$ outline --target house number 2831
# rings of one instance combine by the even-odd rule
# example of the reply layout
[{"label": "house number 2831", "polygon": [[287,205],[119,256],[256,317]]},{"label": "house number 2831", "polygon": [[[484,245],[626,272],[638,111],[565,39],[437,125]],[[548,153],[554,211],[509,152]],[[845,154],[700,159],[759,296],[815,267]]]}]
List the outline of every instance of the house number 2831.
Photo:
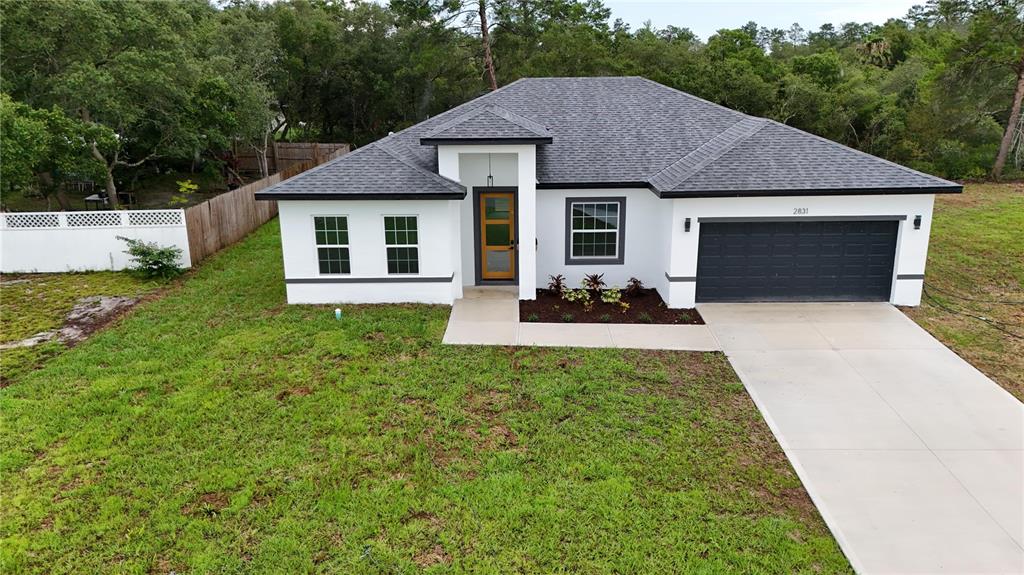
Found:
[{"label": "house number 2831", "polygon": [[793,208],[793,214],[796,215],[805,215],[809,214],[809,208],[805,207],[795,207],[797,208]]}]

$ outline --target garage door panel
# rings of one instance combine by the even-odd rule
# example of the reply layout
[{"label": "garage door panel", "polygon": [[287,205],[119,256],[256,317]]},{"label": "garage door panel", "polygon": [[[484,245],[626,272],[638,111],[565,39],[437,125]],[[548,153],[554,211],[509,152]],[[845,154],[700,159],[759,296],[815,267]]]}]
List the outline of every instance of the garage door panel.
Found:
[{"label": "garage door panel", "polygon": [[886,301],[889,297],[894,266],[898,221],[758,221],[754,222],[701,222],[696,289],[698,301]]}]

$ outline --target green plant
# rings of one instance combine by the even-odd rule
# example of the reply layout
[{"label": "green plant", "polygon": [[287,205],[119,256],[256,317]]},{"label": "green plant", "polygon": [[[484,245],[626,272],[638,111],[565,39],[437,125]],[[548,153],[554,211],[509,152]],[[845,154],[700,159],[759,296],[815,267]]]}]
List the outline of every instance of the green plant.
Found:
[{"label": "green plant", "polygon": [[654,321],[652,317],[649,313],[645,312],[641,312],[637,317],[638,321],[641,323],[650,324]]},{"label": "green plant", "polygon": [[586,274],[581,283],[582,287],[589,290],[599,291],[606,287],[606,283],[603,279],[603,274]]},{"label": "green plant", "polygon": [[635,277],[630,277],[626,285],[625,291],[626,295],[633,296],[639,295],[644,288],[642,281]]},{"label": "green plant", "polygon": [[619,308],[620,306],[621,313],[625,314],[629,309],[631,305],[627,302],[620,301],[619,304]]},{"label": "green plant", "polygon": [[611,315],[606,313],[601,315],[597,320],[601,323],[611,323]]},{"label": "green plant", "polygon": [[602,302],[611,304],[615,304],[620,302],[622,294],[620,288],[608,288],[610,289],[603,290],[600,295]]},{"label": "green plant", "polygon": [[566,313],[561,316],[562,321],[565,323],[570,323],[574,322],[574,315],[570,313]]},{"label": "green plant", "polygon": [[190,197],[197,192],[199,188],[198,184],[193,183],[190,179],[182,181],[176,181],[178,188],[178,193],[170,198],[169,202],[171,205],[188,203]]},{"label": "green plant", "polygon": [[129,255],[133,264],[130,268],[146,278],[156,278],[169,279],[181,274],[183,269],[177,264],[182,254],[182,249],[172,246],[160,246],[153,242],[147,242],[117,235],[117,239],[127,242],[128,248],[125,253]]},{"label": "green plant", "polygon": [[565,291],[566,285],[564,275],[558,274],[556,275],[550,275],[549,277],[548,290],[553,293],[561,295]]},{"label": "green plant", "polygon": [[529,322],[538,322],[540,318],[538,314],[536,313],[531,313],[527,315],[526,321]]},{"label": "green plant", "polygon": [[567,301],[575,303],[581,303],[587,310],[592,304],[592,298],[590,292],[584,289],[567,289],[562,294],[562,298]]}]

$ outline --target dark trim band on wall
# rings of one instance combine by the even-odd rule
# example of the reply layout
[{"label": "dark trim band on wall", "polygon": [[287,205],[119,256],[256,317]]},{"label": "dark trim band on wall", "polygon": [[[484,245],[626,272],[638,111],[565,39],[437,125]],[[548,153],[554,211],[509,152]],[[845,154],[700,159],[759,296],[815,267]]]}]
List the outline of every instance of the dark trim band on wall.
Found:
[{"label": "dark trim band on wall", "polygon": [[924,274],[897,274],[896,279],[899,280],[923,280],[925,276]]},{"label": "dark trim band on wall", "polygon": [[624,181],[622,182],[569,182],[561,183],[557,182],[541,183],[536,184],[536,190],[590,189],[609,189],[630,188],[650,189],[649,183],[636,181]]},{"label": "dark trim band on wall", "polygon": [[599,189],[622,188],[647,188],[661,198],[669,199],[684,198],[719,198],[742,197],[782,197],[872,195],[942,194],[947,193],[962,193],[963,187],[959,185],[911,188],[849,188],[815,189],[753,190],[727,190],[659,191],[647,181],[609,181],[605,182],[538,182],[535,189]]},{"label": "dark trim band on wall", "polygon": [[776,216],[754,217],[699,217],[697,222],[706,223],[731,223],[754,222],[787,222],[804,220],[809,222],[816,221],[902,221],[907,219],[907,215],[874,215],[852,216],[825,216],[800,215],[796,216]]},{"label": "dark trim band on wall", "polygon": [[309,284],[366,283],[450,283],[454,278],[454,272],[451,276],[443,277],[413,276],[358,277],[327,277],[305,278],[285,278],[285,284]]},{"label": "dark trim band on wall", "polygon": [[673,191],[656,192],[662,198],[670,199],[681,198],[718,198],[743,197],[827,196],[872,195],[942,194],[947,193],[962,193],[962,185],[924,187],[914,188],[858,188],[812,189],[748,190],[701,190],[677,192]]},{"label": "dark trim band on wall", "polygon": [[420,139],[420,145],[503,145],[501,144],[516,145],[531,144],[535,145],[548,144],[552,143],[552,137],[523,137],[501,138],[434,138],[426,137]]},{"label": "dark trim band on wall", "polygon": [[460,200],[466,197],[466,192],[437,193],[409,193],[393,194],[371,193],[309,193],[271,192],[255,192],[255,200],[275,200],[279,201],[286,200]]},{"label": "dark trim band on wall", "polygon": [[[606,197],[565,197],[565,265],[624,265],[625,248],[626,206],[626,196],[610,196]],[[617,257],[613,258],[579,257],[572,257],[572,203],[611,203],[619,203],[619,224],[617,230]]]},{"label": "dark trim band on wall", "polygon": [[697,279],[696,276],[671,276],[665,271],[665,276],[670,283],[681,282],[696,282]]}]

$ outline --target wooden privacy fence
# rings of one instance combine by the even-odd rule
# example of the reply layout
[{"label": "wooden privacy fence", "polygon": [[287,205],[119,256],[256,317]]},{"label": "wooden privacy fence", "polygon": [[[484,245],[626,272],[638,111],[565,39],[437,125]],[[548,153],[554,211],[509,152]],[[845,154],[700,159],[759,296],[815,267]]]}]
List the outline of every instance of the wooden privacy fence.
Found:
[{"label": "wooden privacy fence", "polygon": [[[350,145],[345,143],[276,142],[268,146],[266,152],[268,169],[271,174],[289,170],[308,161],[317,161],[322,162],[323,158],[342,150],[346,152],[350,150]],[[249,148],[235,149],[235,155],[239,172],[251,174],[260,172],[259,160],[255,150]]]},{"label": "wooden privacy fence", "polygon": [[348,145],[320,158],[295,164],[285,171],[251,183],[184,210],[191,263],[195,265],[207,257],[239,241],[278,214],[276,201],[256,201],[254,193],[320,164],[337,158],[348,152]]}]

